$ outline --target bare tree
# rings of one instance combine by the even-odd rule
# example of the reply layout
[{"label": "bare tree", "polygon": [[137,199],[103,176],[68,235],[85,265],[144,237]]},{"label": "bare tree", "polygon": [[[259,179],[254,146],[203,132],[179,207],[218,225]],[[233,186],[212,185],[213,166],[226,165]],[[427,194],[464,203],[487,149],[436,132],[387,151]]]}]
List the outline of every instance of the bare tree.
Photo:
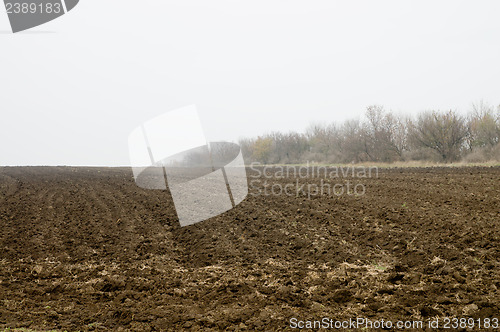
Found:
[{"label": "bare tree", "polygon": [[391,115],[393,117],[392,135],[392,139],[394,150],[400,160],[404,159],[404,155],[409,149],[408,134],[409,136],[409,125],[410,121],[411,121],[409,117],[404,117],[400,115],[399,116]]},{"label": "bare tree", "polygon": [[343,123],[340,130],[341,134],[341,146],[340,144],[342,159],[343,162],[361,162],[369,160],[369,150],[367,154],[366,136],[363,130],[362,125],[359,119],[353,120],[348,120]]},{"label": "bare tree", "polygon": [[306,131],[306,137],[309,141],[311,153],[315,154],[317,161],[325,161],[330,162],[339,160],[340,144],[340,139],[339,130],[335,123],[326,125],[318,124],[310,125]]},{"label": "bare tree", "polygon": [[366,117],[368,121],[365,127],[364,134],[366,135],[365,144],[365,151],[372,161],[379,161],[390,162],[402,158],[403,153],[406,149],[407,133],[407,126],[405,121],[397,117],[390,112],[386,112],[382,106],[373,105],[367,108]]},{"label": "bare tree", "polygon": [[450,111],[446,113],[439,113],[434,111],[422,113],[418,116],[417,120],[411,124],[411,139],[416,146],[432,149],[438,152],[444,162],[448,162],[458,160],[460,156],[460,151],[465,138],[467,134],[467,130],[464,118],[460,116],[454,111]]},{"label": "bare tree", "polygon": [[253,139],[240,140],[240,145],[246,159],[266,163],[303,163],[307,161],[353,163],[371,161],[393,162],[397,160],[414,159],[451,162],[458,160],[462,156],[474,154],[476,160],[488,160],[500,157],[500,105],[496,111],[491,107],[481,102],[473,105],[473,110],[466,119],[453,111],[443,112],[422,112],[415,118],[395,114],[378,105],[368,106],[363,120],[351,119],[340,124],[314,124],[308,127],[305,134],[294,132],[285,133],[275,132]]},{"label": "bare tree", "polygon": [[469,115],[467,121],[467,127],[468,131],[466,140],[468,149],[472,151],[476,148],[491,148],[500,142],[500,112],[496,115],[493,108],[482,101],[476,104],[473,104],[472,111]]}]

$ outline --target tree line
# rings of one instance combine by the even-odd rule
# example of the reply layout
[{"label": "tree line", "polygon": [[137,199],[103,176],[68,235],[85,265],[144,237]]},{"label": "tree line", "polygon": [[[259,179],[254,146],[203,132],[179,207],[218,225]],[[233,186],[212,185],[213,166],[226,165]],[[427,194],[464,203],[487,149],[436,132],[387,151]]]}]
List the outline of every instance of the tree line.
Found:
[{"label": "tree line", "polygon": [[466,115],[462,115],[455,111],[425,111],[413,116],[397,114],[376,105],[367,107],[363,117],[359,119],[350,119],[342,123],[316,124],[310,125],[304,133],[292,132],[273,132],[254,138],[241,139],[239,143],[244,157],[249,162],[258,162],[264,164],[296,164],[309,162],[326,163],[348,163],[409,161],[452,162],[460,161],[473,162],[500,161],[500,106],[496,108],[481,102],[473,105],[471,111]]}]

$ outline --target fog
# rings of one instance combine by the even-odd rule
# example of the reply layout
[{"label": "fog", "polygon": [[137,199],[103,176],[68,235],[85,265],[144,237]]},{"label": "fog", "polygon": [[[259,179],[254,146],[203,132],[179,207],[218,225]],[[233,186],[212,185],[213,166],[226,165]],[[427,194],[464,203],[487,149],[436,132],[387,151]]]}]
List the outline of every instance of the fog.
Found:
[{"label": "fog", "polygon": [[471,103],[482,100],[499,105],[500,65],[500,3],[495,1],[260,1],[179,1],[81,0],[80,4],[63,17],[28,31],[12,35],[7,16],[3,10],[0,15],[0,165],[128,165],[128,134],[140,124],[163,113],[189,105],[196,104],[208,140],[236,141],[242,137],[256,136],[271,131],[304,130],[309,123],[339,121],[362,115],[367,105],[378,104],[397,112],[414,113],[420,111],[453,109],[465,113],[471,108]]}]

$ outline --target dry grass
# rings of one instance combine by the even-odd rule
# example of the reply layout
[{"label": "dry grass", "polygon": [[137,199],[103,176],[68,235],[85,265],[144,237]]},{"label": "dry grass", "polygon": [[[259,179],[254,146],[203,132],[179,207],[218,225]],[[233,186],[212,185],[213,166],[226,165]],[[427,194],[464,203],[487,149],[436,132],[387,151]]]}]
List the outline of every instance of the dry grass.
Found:
[{"label": "dry grass", "polygon": [[281,164],[259,165],[257,166],[294,166],[301,167],[307,166],[322,167],[326,166],[333,167],[367,167],[390,168],[417,168],[440,167],[500,167],[500,161],[493,161],[478,163],[465,162],[463,161],[452,163],[438,163],[426,161],[400,161],[391,163],[379,162],[371,162],[355,163],[343,164],[337,163],[333,164],[321,163],[297,164]]}]

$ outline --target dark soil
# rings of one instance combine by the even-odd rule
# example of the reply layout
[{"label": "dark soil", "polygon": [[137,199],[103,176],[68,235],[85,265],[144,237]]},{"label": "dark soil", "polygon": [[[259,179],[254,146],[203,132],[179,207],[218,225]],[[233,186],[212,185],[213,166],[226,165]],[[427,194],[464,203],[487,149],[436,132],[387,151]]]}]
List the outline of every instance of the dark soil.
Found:
[{"label": "dark soil", "polygon": [[[184,228],[179,227],[169,192],[137,188],[130,169],[50,167],[23,167],[19,168],[0,168],[0,328],[27,328],[37,330],[131,330],[135,331],[192,330],[278,330],[290,327],[290,319],[311,320],[326,317],[337,320],[362,318],[392,320],[426,320],[436,317],[500,318],[500,168],[456,168],[394,169],[380,170],[379,177],[322,179],[333,183],[364,184],[367,194],[315,195],[308,197],[304,191],[290,195],[256,195],[258,190],[270,189],[275,184],[295,184],[297,179],[260,178],[261,183],[252,185],[251,194],[236,208],[212,219]],[[300,184],[320,184],[321,178],[298,179]]]}]

